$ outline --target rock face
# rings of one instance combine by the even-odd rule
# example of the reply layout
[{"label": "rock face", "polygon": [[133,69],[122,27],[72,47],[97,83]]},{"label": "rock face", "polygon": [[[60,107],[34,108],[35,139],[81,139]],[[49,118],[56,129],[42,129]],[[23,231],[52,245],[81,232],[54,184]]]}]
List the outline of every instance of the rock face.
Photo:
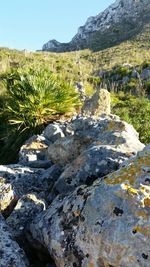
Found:
[{"label": "rock face", "polygon": [[97,118],[98,118],[103,114],[111,115],[110,114],[110,94],[107,90],[103,89],[99,89],[101,90],[97,90],[92,97],[91,99],[85,100],[84,104],[82,108],[82,112],[84,115],[91,116]]},{"label": "rock face", "polygon": [[101,70],[98,75],[101,78],[102,86],[105,84],[110,91],[118,92],[118,88],[121,87],[123,91],[128,92],[129,92],[134,95],[140,96],[144,93],[145,95],[149,95],[149,91],[147,85],[149,83],[150,79],[150,67],[148,64],[144,64],[141,67],[137,66],[136,67],[126,63],[123,64],[114,66],[113,68],[107,71]]},{"label": "rock face", "polygon": [[139,142],[137,133],[132,126],[122,121],[115,115],[101,117],[97,120],[89,117],[81,117],[72,121],[69,125],[72,130],[72,136],[60,138],[48,147],[48,157],[52,162],[63,166],[64,170],[53,186],[50,194],[52,199],[58,194],[65,194],[74,190],[78,186],[82,184],[90,184],[99,177],[100,178],[109,173],[119,168],[120,164],[131,156],[135,154],[145,146]]},{"label": "rock face", "polygon": [[60,196],[55,199],[50,207],[40,216],[38,216],[30,226],[32,237],[46,247],[55,260],[57,267],[103,267],[107,266],[122,267],[149,267],[150,263],[150,251],[149,249],[150,237],[150,147],[149,146],[144,151],[140,152],[137,156],[128,161],[117,171],[100,180],[97,180],[91,187],[83,186],[77,188],[74,192],[63,199]]},{"label": "rock face", "polygon": [[40,213],[41,212],[46,209],[46,206],[43,200],[37,198],[35,194],[27,194],[20,198],[12,213],[10,215],[7,220],[7,224],[10,226],[13,237],[21,244],[21,243],[23,240],[24,235],[26,232],[28,226],[28,222],[30,222],[34,219],[35,215]]},{"label": "rock face", "polygon": [[[133,157],[146,146],[139,141],[139,135],[132,126],[125,122],[121,121],[119,117],[111,114],[106,114],[99,117],[101,113],[106,112],[97,101],[90,111],[91,117],[80,115],[69,121],[62,121],[53,123],[47,126],[41,135],[32,137],[21,147],[19,163],[6,166],[0,166],[0,205],[2,228],[2,251],[0,245],[0,256],[2,260],[2,266],[10,266],[10,258],[15,267],[28,266],[19,247],[14,248],[19,245],[27,254],[31,267],[47,267],[55,266],[52,257],[58,267],[92,267],[101,267],[110,265],[116,267],[140,266],[147,267],[149,258],[148,244],[149,240],[148,228],[149,188],[149,168],[150,146],[142,152],[134,159]],[[10,243],[5,245],[8,234],[4,226],[7,221],[11,234]],[[14,251],[14,258],[8,255]]]},{"label": "rock face", "polygon": [[11,233],[10,235],[10,230],[5,222],[5,221],[1,214],[0,215],[0,266],[3,267],[12,267],[10,266],[17,267],[28,267],[29,265],[28,261],[23,251],[19,246],[12,238]]},{"label": "rock face", "polygon": [[126,40],[138,34],[142,30],[144,25],[150,22],[150,4],[149,0],[117,0],[111,5],[103,12],[94,17],[94,16],[88,18],[84,26],[82,26],[78,29],[78,33],[74,36],[70,43],[60,43],[56,40],[52,40],[43,45],[42,51],[47,51],[60,52],[78,50],[87,48],[91,48],[97,50],[105,48],[116,44],[124,40]]}]

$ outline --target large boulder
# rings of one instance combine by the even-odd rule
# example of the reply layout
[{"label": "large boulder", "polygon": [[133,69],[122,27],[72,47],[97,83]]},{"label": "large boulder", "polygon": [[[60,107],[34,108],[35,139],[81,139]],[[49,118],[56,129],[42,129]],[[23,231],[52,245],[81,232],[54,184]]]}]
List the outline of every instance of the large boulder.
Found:
[{"label": "large boulder", "polygon": [[98,89],[90,99],[85,100],[84,104],[82,108],[82,112],[84,115],[93,116],[97,118],[99,118],[102,114],[106,114],[109,115],[110,113],[110,93],[105,89]]},{"label": "large boulder", "polygon": [[36,161],[44,161],[46,157],[46,151],[48,146],[50,142],[47,140],[45,136],[41,135],[34,135],[33,137],[29,138],[21,148],[19,154],[19,162],[24,165],[30,163],[30,165]]},{"label": "large boulder", "polygon": [[60,138],[48,147],[48,158],[53,162],[64,166],[64,171],[56,182],[51,193],[51,200],[57,194],[65,193],[69,192],[82,184],[91,184],[96,178],[101,177],[115,170],[117,170],[122,162],[135,154],[144,148],[144,145],[139,141],[139,137],[132,125],[122,121],[117,116],[112,115],[101,117],[98,119],[87,117],[81,117],[74,120],[70,123],[70,127],[74,133],[72,136]]},{"label": "large boulder", "polygon": [[88,148],[91,144],[96,145],[111,145],[114,147],[118,147],[118,149],[128,152],[131,155],[136,153],[140,150],[145,146],[139,141],[139,136],[133,127],[127,123],[120,120],[118,116],[112,115],[107,116],[101,116],[100,118],[96,119],[88,117],[82,117],[82,116],[71,121],[69,125],[70,127],[70,132],[72,129],[72,136],[66,136],[63,138],[58,138],[54,143],[50,144],[48,149],[47,154],[48,159],[55,163],[60,163],[65,165],[68,161],[70,162],[74,159],[84,150]]},{"label": "large boulder", "polygon": [[60,139],[59,139],[54,143],[49,146],[48,149],[47,154],[48,152],[48,159],[57,164],[65,165],[68,163],[69,163],[79,155],[83,149],[83,144],[79,138],[75,136],[69,136],[71,137],[67,137]]},{"label": "large boulder", "polygon": [[110,174],[102,179],[97,179],[93,185],[89,187],[85,186],[78,187],[75,191],[64,198],[59,196],[54,200],[49,208],[34,220],[30,226],[30,230],[33,240],[47,248],[50,254],[54,259],[57,267],[103,267],[107,266],[120,267],[150,267],[150,251],[149,247],[150,241],[150,146],[138,153],[137,157],[132,158],[128,161],[117,171]]},{"label": "large boulder", "polygon": [[49,168],[45,170],[46,169],[31,168],[27,166],[23,166],[19,164],[15,164],[13,165],[5,166],[1,165],[0,168],[0,193],[1,191],[0,200],[0,206],[1,210],[6,217],[11,213],[18,200],[23,196],[27,194],[31,194],[35,192],[38,197],[44,199],[47,203],[47,196],[48,196],[50,192],[52,187],[59,177],[62,171],[62,168],[58,165],[54,165]]},{"label": "large boulder", "polygon": [[0,266],[3,267],[28,267],[29,265],[28,261],[24,252],[19,246],[12,238],[11,233],[10,235],[10,230],[1,214],[0,215]]},{"label": "large boulder", "polygon": [[141,78],[144,80],[149,80],[150,78],[150,68],[149,67],[144,69],[143,69],[141,74]]},{"label": "large boulder", "polygon": [[63,130],[59,123],[54,122],[53,124],[49,124],[45,129],[43,133],[44,137],[48,139],[49,141],[54,142],[59,138],[61,138],[65,136],[63,132]]}]

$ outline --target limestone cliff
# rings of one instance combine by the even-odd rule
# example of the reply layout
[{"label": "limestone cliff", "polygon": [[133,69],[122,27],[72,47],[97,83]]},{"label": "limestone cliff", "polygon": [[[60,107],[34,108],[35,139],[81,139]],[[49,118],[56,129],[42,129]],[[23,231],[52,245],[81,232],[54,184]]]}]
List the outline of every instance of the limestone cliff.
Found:
[{"label": "limestone cliff", "polygon": [[89,17],[86,22],[84,26],[79,27],[77,34],[75,35],[69,43],[61,43],[55,40],[51,40],[43,45],[42,51],[46,51],[60,52],[77,50],[88,48],[94,50],[100,50],[111,46],[119,43],[130,38],[135,36],[143,30],[144,26],[150,22],[150,0],[117,0],[105,10],[96,16]]}]

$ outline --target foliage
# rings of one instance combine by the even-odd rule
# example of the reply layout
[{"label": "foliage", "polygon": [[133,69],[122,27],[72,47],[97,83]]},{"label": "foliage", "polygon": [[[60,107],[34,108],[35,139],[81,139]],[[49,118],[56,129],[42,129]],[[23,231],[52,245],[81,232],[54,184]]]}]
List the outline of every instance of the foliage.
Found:
[{"label": "foliage", "polygon": [[125,94],[122,92],[118,93],[120,94],[112,94],[112,112],[118,115],[124,120],[133,125],[139,134],[140,138],[141,141],[146,144],[150,143],[150,101],[147,99],[143,97],[139,98],[131,95],[129,94]]},{"label": "foliage", "polygon": [[[119,82],[116,86],[116,91],[114,84],[108,79],[103,82],[99,75],[100,71],[112,72],[119,66],[125,63],[134,66],[140,74],[144,67],[150,67],[149,39],[150,25],[148,25],[143,32],[137,37],[100,51],[94,53],[89,50],[61,53],[40,52],[35,52],[11,50],[7,48],[0,48],[0,75],[4,77],[7,71],[6,80],[7,89],[0,79],[0,143],[1,147],[0,158],[0,163],[13,162],[15,156],[14,152],[18,151],[20,146],[28,137],[41,131],[45,124],[54,119],[58,118],[63,112],[67,112],[66,107],[61,105],[65,96],[54,93],[55,90],[48,91],[48,87],[54,88],[50,86],[55,83],[57,89],[65,88],[65,93],[69,97],[67,93],[68,91],[74,94],[73,88],[77,82],[82,81],[87,95],[91,96],[94,92],[96,88],[101,86],[107,88],[114,92],[119,92],[124,89],[124,94],[128,92],[135,93],[141,96],[139,90],[143,90],[132,80],[128,89],[124,84],[124,88]],[[145,142],[149,142],[149,104],[147,99],[128,96],[115,96],[113,98],[113,112],[121,116],[128,121],[133,124],[140,133],[141,140]],[[68,108],[74,109],[78,103],[75,96],[72,107],[72,98],[70,94],[70,99],[65,102]],[[149,81],[144,81],[144,90],[150,95],[150,86]],[[109,46],[111,40],[106,35],[106,40],[102,40],[103,43]],[[120,76],[126,75],[131,76],[124,68]],[[14,89],[7,83],[9,80],[10,77]],[[56,94],[61,101],[55,101]],[[100,46],[99,40],[99,36],[95,36]],[[48,76],[45,81],[43,77]],[[15,78],[16,73],[18,76]],[[116,98],[116,104],[114,101]]]},{"label": "foliage", "polygon": [[1,158],[8,150],[10,154],[9,148],[15,148],[12,150],[18,150],[20,145],[31,135],[41,131],[44,127],[46,125],[54,120],[59,119],[62,115],[66,115],[70,116],[75,111],[78,106],[80,106],[79,95],[71,85],[67,83],[59,77],[53,74],[47,69],[28,69],[24,70],[20,70],[1,75],[6,87],[5,101],[1,102],[0,117],[1,124],[0,133],[1,143],[3,148],[1,150]]},{"label": "foliage", "polygon": [[128,67],[124,66],[119,66],[116,70],[114,74],[115,74],[115,73],[120,75],[121,78],[126,76],[130,75],[131,71]]},{"label": "foliage", "polygon": [[28,71],[17,71],[3,76],[6,85],[8,98],[7,99],[5,111],[7,115],[9,122],[19,125],[19,128],[33,128],[41,125],[46,124],[51,121],[56,117],[68,112],[75,112],[75,107],[79,105],[78,94],[73,90],[72,86],[54,75],[46,69],[31,69]]}]

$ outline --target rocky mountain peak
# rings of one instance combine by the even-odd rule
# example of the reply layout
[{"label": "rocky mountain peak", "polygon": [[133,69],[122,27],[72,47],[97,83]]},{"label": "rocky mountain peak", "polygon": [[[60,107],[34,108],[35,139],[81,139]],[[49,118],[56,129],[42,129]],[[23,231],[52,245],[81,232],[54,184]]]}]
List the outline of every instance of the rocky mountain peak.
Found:
[{"label": "rocky mountain peak", "polygon": [[72,39],[69,43],[60,43],[55,40],[50,40],[48,43],[44,44],[42,50],[47,51],[60,52],[78,50],[88,48],[95,50],[100,50],[116,44],[133,37],[140,32],[145,24],[150,22],[150,0],[117,0],[103,11],[96,16],[92,16],[88,18],[85,24],[79,28],[77,33]]}]

